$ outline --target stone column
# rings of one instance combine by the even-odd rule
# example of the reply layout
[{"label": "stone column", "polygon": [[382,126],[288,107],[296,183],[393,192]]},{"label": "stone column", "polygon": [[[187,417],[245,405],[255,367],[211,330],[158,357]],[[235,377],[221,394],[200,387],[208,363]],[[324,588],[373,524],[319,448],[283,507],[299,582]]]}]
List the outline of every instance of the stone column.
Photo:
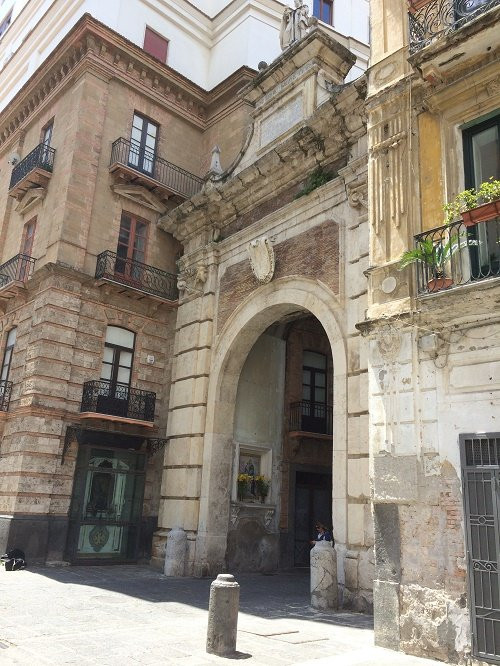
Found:
[{"label": "stone column", "polygon": [[164,571],[166,576],[184,576],[185,571],[187,547],[187,536],[184,530],[179,527],[174,527],[169,533],[167,537]]},{"label": "stone column", "polygon": [[337,560],[336,553],[330,541],[318,541],[312,549],[310,555],[310,565],[311,563],[310,575],[311,605],[315,608],[323,610],[328,609],[336,609],[338,605],[337,572]]},{"label": "stone column", "polygon": [[239,585],[231,574],[219,574],[216,580],[212,582],[210,590],[209,610],[206,651],[221,656],[233,655],[236,650],[237,624],[239,607]]}]

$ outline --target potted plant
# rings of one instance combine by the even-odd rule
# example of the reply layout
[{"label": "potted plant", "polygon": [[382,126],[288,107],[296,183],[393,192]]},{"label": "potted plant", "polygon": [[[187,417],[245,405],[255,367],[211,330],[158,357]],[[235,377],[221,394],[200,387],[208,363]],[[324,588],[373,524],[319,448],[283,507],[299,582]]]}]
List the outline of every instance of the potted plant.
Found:
[{"label": "potted plant", "polygon": [[458,193],[454,200],[444,206],[446,224],[451,223],[461,215],[465,226],[470,227],[484,221],[490,220],[500,215],[500,181],[490,177],[490,179],[482,183],[478,189],[471,188]]},{"label": "potted plant", "polygon": [[239,473],[237,479],[237,491],[238,501],[243,501],[248,493],[250,485],[252,478],[250,475],[243,473]]},{"label": "potted plant", "polygon": [[417,241],[417,247],[411,250],[404,252],[400,260],[399,267],[399,271],[410,265],[418,262],[427,268],[426,275],[429,279],[427,281],[427,287],[429,292],[433,292],[450,287],[453,283],[453,279],[445,276],[445,265],[451,258],[455,252],[463,247],[467,246],[467,242],[462,242],[456,237],[449,237],[445,244],[441,241],[435,244],[431,238],[425,238]]},{"label": "potted plant", "polygon": [[260,497],[262,503],[264,503],[266,499],[269,492],[270,482],[265,476],[260,475],[255,477],[256,494]]}]

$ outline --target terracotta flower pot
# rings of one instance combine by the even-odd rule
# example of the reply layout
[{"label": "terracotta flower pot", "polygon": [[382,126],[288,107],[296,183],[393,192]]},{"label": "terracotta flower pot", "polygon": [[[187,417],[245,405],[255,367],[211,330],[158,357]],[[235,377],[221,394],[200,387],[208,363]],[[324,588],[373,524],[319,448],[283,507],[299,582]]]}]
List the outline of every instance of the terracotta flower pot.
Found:
[{"label": "terracotta flower pot", "polygon": [[433,1],[434,0],[408,0],[408,11],[413,14],[426,5]]},{"label": "terracotta flower pot", "polygon": [[439,291],[448,288],[453,284],[453,280],[451,278],[441,277],[435,277],[437,278],[430,279],[427,283],[427,287],[429,292],[431,293]]},{"label": "terracotta flower pot", "polygon": [[464,225],[467,227],[471,227],[481,222],[493,219],[500,215],[500,200],[496,200],[488,203],[483,204],[473,209],[461,213]]}]

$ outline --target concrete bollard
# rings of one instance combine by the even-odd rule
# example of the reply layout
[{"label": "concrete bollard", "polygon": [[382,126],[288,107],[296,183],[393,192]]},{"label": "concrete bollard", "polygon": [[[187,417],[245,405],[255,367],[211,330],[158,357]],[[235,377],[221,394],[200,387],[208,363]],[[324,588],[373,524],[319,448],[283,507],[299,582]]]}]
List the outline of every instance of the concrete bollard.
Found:
[{"label": "concrete bollard", "polygon": [[166,551],[165,555],[164,574],[167,576],[184,576],[187,548],[187,536],[184,530],[179,527],[174,527],[169,533],[167,537]]},{"label": "concrete bollard", "polygon": [[336,609],[338,605],[337,564],[336,552],[332,546],[331,542],[325,541],[318,541],[311,550],[310,555],[310,576],[311,604],[314,608],[322,610],[329,609]]},{"label": "concrete bollard", "polygon": [[237,626],[239,606],[239,591],[240,587],[231,574],[219,574],[216,580],[211,583],[210,592],[207,636],[206,651],[221,656],[225,656],[236,653],[236,646]]}]

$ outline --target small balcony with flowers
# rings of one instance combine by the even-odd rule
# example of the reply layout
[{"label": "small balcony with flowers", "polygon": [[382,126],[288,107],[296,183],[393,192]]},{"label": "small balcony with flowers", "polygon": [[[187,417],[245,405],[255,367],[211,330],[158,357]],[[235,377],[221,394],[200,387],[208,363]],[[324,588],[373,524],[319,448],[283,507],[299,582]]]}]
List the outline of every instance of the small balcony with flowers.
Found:
[{"label": "small balcony with flowers", "polygon": [[487,285],[500,278],[500,181],[491,179],[476,190],[470,189],[460,193],[454,201],[444,206],[446,217],[444,225],[422,232],[414,237],[414,247],[403,254],[400,263],[401,270],[410,265],[415,265],[417,294],[419,297],[457,289],[466,285]]},{"label": "small balcony with flowers", "polygon": [[[434,81],[446,75],[448,69],[465,64],[469,60],[496,47],[498,40],[498,22],[500,18],[500,0],[408,0],[409,62],[420,70],[424,79]],[[475,39],[469,39],[473,34]],[[446,51],[446,58],[442,56]]]}]

